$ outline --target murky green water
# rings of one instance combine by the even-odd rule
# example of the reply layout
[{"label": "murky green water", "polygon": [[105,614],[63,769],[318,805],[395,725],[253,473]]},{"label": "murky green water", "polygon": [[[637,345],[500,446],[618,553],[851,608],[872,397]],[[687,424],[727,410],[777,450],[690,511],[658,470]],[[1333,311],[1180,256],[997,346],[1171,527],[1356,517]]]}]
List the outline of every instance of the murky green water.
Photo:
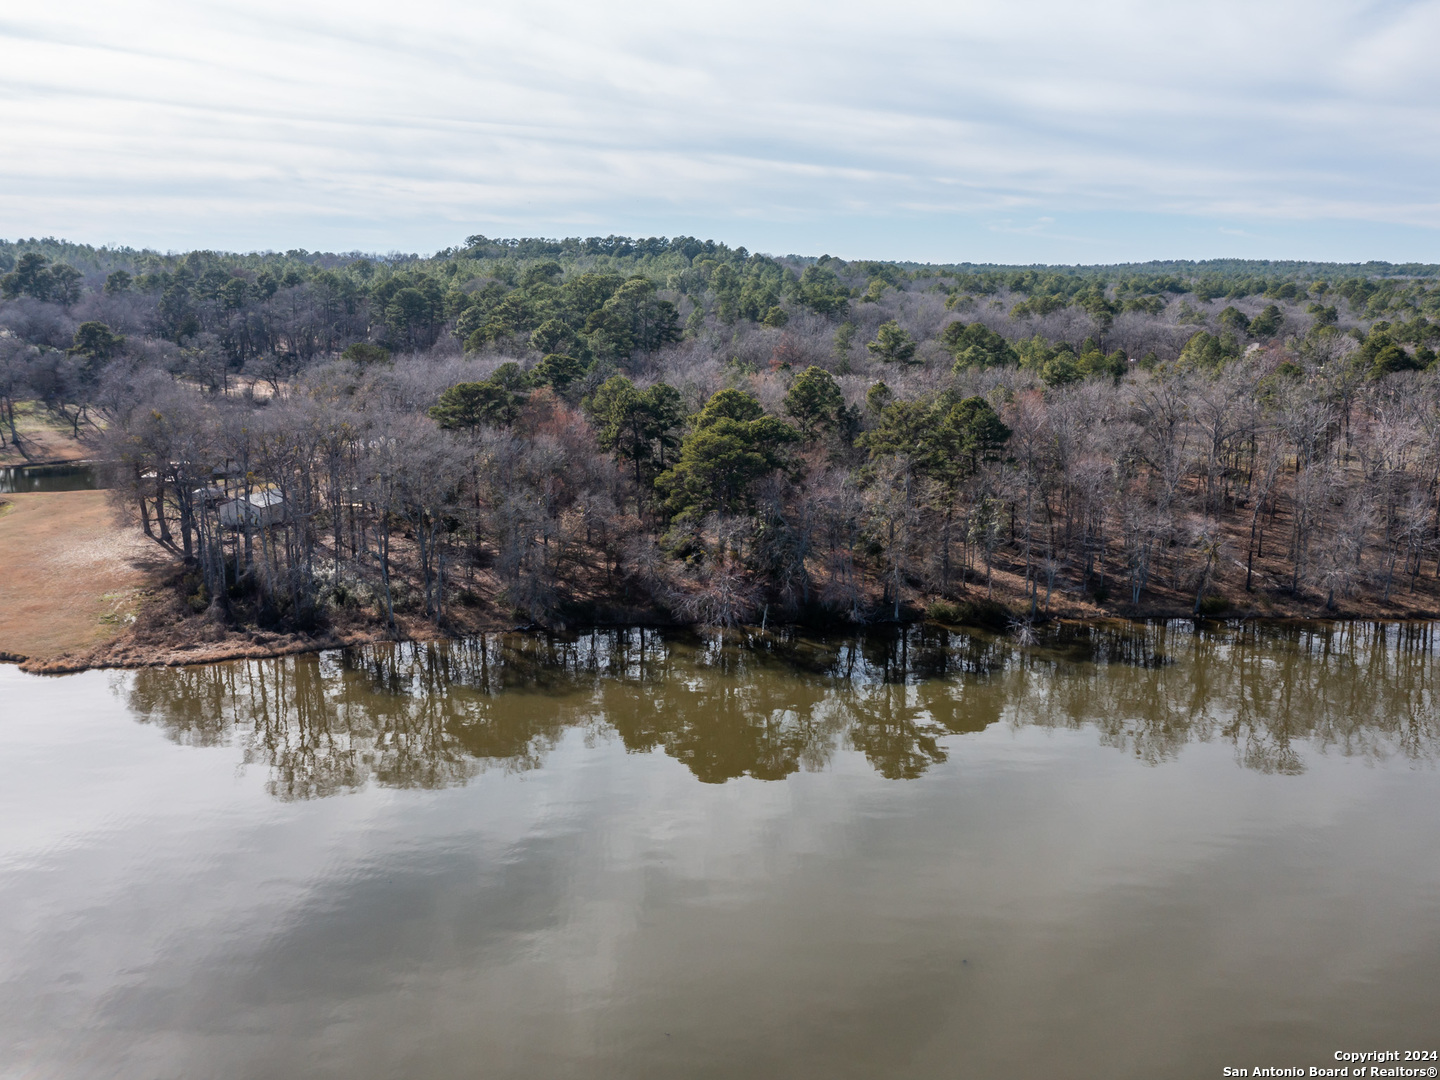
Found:
[{"label": "murky green water", "polygon": [[89,462],[63,465],[0,467],[0,494],[23,492],[60,492],[84,490],[92,490],[100,486],[97,468]]},{"label": "murky green water", "polygon": [[559,641],[527,636],[213,666],[40,679],[0,666],[0,1077],[1218,1077],[1225,1066],[1333,1066],[1335,1051],[1433,1049],[1440,1043],[1439,627],[1416,625],[1263,630],[1175,625],[1088,630],[1028,651],[991,638],[918,630],[901,637],[724,645],[636,631]]}]

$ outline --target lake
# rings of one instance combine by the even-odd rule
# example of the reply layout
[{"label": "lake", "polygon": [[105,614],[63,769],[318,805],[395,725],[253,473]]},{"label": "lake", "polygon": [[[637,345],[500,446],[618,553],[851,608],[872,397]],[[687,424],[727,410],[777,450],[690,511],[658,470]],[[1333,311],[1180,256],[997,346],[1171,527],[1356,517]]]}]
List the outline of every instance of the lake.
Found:
[{"label": "lake", "polygon": [[1278,626],[1174,623],[1068,627],[1036,645],[930,627],[846,639],[762,634],[724,640],[635,629],[578,636],[498,635],[454,644],[384,646],[276,660],[41,678],[0,666],[0,1077],[469,1077],[1220,1077],[1223,1067],[1334,1067],[1336,1051],[1435,1049],[1440,1042],[1439,626],[1421,623]]}]

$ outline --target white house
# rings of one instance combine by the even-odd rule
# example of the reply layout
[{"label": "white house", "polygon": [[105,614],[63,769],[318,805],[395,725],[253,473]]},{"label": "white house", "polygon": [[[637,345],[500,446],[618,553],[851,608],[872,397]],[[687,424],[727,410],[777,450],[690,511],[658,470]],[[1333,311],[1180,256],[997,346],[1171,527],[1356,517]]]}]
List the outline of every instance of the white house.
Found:
[{"label": "white house", "polygon": [[232,499],[220,505],[220,519],[223,526],[229,528],[239,528],[246,523],[254,527],[266,527],[282,522],[287,516],[284,500],[278,491],[267,489],[254,492],[246,499]]}]

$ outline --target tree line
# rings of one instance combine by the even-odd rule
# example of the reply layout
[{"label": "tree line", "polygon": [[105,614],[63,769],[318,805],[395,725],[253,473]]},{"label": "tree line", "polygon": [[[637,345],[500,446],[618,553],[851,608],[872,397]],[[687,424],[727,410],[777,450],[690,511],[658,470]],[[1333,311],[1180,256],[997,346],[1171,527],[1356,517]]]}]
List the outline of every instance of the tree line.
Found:
[{"label": "tree line", "polygon": [[1270,598],[1333,610],[1360,599],[1388,604],[1431,591],[1440,569],[1440,398],[1437,267],[1230,263],[1087,268],[944,267],[762,255],[695,238],[504,240],[475,236],[430,258],[193,252],[176,256],[30,241],[0,246],[0,419],[7,443],[26,449],[15,407],[31,401],[97,447],[134,522],[185,560],[187,600],[216,619],[309,627],[345,611],[447,624],[464,608],[497,602],[521,620],[547,623],[646,614],[725,625],[769,619],[898,620],[926,606],[942,618],[999,594],[1024,618],[1041,616],[1058,596],[1132,611],[1183,595],[1198,613]]}]

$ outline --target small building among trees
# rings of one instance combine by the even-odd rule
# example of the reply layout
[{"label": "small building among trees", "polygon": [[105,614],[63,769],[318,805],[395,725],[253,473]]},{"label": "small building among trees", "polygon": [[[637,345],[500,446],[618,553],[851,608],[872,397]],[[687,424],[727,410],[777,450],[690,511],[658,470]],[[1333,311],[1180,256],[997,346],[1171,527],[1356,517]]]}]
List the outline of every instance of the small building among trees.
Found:
[{"label": "small building among trees", "polygon": [[286,519],[287,513],[284,499],[277,490],[267,489],[254,492],[247,499],[241,498],[232,499],[221,504],[219,509],[221,525],[226,528],[237,529],[247,525],[262,528],[281,523]]}]

